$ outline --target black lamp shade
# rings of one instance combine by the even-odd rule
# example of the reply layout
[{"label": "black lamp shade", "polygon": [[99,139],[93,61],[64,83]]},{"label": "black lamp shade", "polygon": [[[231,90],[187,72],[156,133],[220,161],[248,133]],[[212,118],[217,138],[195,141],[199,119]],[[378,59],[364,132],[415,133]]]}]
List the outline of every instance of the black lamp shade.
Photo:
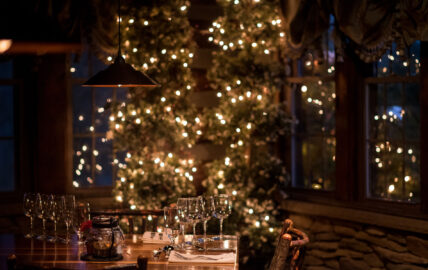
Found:
[{"label": "black lamp shade", "polygon": [[143,73],[134,69],[131,65],[125,62],[122,56],[118,55],[113,64],[112,64],[104,70],[100,71],[83,84],[81,86],[92,87],[155,87],[159,85]]}]

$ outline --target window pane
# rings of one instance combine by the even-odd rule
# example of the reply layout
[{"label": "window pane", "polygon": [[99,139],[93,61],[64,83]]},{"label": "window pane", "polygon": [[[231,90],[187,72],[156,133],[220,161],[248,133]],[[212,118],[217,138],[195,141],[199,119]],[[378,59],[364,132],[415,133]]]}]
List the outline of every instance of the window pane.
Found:
[{"label": "window pane", "polygon": [[13,63],[11,59],[10,61],[2,62],[0,62],[0,78],[5,79],[11,79],[13,75]]},{"label": "window pane", "polygon": [[336,144],[335,137],[335,88],[333,82],[323,82],[319,81],[298,86],[294,100],[294,107],[293,111],[298,122],[294,129],[292,146],[293,150],[293,157],[292,161],[293,165],[293,186],[314,189],[332,190],[335,186],[335,149]]},{"label": "window pane", "polygon": [[73,89],[73,131],[76,135],[76,133],[89,133],[92,125],[92,89],[87,87],[82,87],[79,85],[74,85],[72,89]]},{"label": "window pane", "polygon": [[375,70],[378,77],[381,77],[393,75],[399,75],[404,76],[408,75],[413,76],[419,74],[420,64],[420,41],[416,41],[409,47],[408,51],[398,51],[395,43],[392,44],[391,49],[384,54],[375,65]]},{"label": "window pane", "polygon": [[111,99],[113,95],[113,88],[96,88],[95,91],[95,110],[96,108],[95,117],[95,131],[100,133],[104,133],[108,131],[109,127],[109,121],[110,111],[104,109],[107,103],[111,102]]},{"label": "window pane", "polygon": [[420,186],[419,151],[419,117],[420,113],[419,96],[419,85],[406,83],[393,83],[389,84],[370,85],[367,91],[368,99],[367,125],[370,125],[367,139],[368,147],[368,192],[370,197],[402,201],[417,202],[420,200],[419,193]]},{"label": "window pane", "polygon": [[13,126],[14,128],[13,119],[13,86],[0,86],[0,137],[9,137],[13,136]]},{"label": "window pane", "polygon": [[95,176],[95,181],[97,186],[111,186],[112,184],[113,169],[112,165],[113,159],[113,154],[112,141],[106,141],[102,138],[97,138],[96,142],[96,146],[97,156],[95,157],[96,161],[95,167],[96,171]]},{"label": "window pane", "polygon": [[0,176],[1,174],[0,181],[0,191],[14,191],[14,144],[13,140],[0,140]]},{"label": "window pane", "polygon": [[94,181],[92,174],[93,153],[92,144],[92,138],[75,138],[73,147],[74,147],[73,175],[73,185],[76,187],[87,187],[93,185]]}]

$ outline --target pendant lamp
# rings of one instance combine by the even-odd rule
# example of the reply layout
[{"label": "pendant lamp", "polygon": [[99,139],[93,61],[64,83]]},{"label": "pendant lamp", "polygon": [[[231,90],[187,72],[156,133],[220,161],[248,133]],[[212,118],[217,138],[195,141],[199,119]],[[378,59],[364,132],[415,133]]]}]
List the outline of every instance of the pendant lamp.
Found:
[{"label": "pendant lamp", "polygon": [[120,0],[117,2],[119,3],[118,14],[119,15],[118,32],[119,43],[118,48],[118,53],[113,63],[105,69],[99,72],[85,82],[82,86],[89,87],[155,87],[160,85],[157,83],[142,72],[135,70],[130,64],[126,63],[121,53],[121,40],[120,25],[121,21],[120,6]]}]

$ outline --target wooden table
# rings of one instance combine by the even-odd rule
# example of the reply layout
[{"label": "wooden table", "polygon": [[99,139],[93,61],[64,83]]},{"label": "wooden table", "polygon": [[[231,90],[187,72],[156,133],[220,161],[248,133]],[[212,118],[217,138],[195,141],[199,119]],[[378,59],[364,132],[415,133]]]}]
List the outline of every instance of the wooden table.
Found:
[{"label": "wooden table", "polygon": [[[9,255],[16,254],[18,262],[27,265],[32,265],[45,268],[68,269],[101,269],[115,265],[125,265],[136,264],[139,255],[149,258],[148,265],[148,269],[168,269],[183,270],[187,269],[198,270],[225,270],[238,269],[238,243],[236,237],[232,237],[231,240],[226,241],[227,246],[235,251],[237,255],[235,263],[224,264],[214,263],[169,263],[165,258],[153,259],[153,251],[164,246],[157,244],[143,244],[141,240],[141,235],[126,235],[125,246],[123,252],[123,260],[115,262],[88,262],[80,260],[80,255],[84,250],[84,246],[74,242],[68,245],[57,243],[50,243],[33,239],[26,239],[21,236],[4,234],[6,235],[0,235],[0,269],[6,269],[6,260]],[[209,253],[216,254],[217,250]]]}]

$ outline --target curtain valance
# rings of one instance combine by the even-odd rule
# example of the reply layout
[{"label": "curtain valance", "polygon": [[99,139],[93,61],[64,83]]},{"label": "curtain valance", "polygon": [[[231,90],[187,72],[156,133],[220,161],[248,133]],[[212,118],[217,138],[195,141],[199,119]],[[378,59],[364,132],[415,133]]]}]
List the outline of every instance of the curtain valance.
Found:
[{"label": "curtain valance", "polygon": [[398,49],[406,53],[406,48],[416,40],[428,41],[428,0],[353,0],[349,1],[331,0],[280,0],[283,19],[283,26],[286,33],[288,49],[293,52],[291,55],[298,57],[305,51],[309,49],[318,49],[321,37],[326,32],[332,21],[334,25],[334,33],[333,37],[337,51],[340,54],[346,46],[352,47],[362,60],[367,62],[376,61],[386,50],[390,49],[392,42],[396,42]]}]

